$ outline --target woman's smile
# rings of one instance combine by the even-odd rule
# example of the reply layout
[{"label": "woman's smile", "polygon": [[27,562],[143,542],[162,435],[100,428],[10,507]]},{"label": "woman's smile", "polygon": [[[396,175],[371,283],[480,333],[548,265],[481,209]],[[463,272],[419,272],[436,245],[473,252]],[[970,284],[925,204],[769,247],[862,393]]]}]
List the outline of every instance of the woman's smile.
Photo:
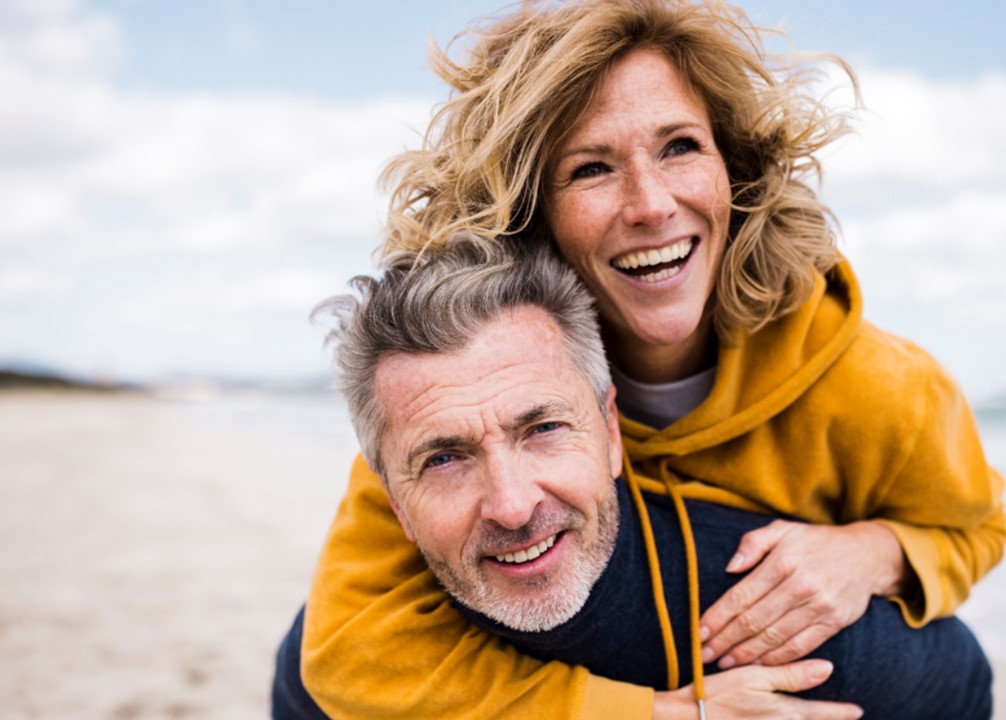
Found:
[{"label": "woman's smile", "polygon": [[620,271],[643,282],[656,282],[675,276],[688,261],[693,249],[698,242],[698,238],[688,238],[661,247],[627,252],[613,259],[611,264]]}]

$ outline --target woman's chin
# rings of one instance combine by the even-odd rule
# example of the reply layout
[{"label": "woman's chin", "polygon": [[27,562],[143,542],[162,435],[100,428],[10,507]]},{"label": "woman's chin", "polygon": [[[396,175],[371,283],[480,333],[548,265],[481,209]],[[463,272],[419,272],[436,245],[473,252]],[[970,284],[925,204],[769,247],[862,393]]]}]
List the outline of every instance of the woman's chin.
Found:
[{"label": "woman's chin", "polygon": [[644,382],[667,382],[687,377],[705,369],[713,336],[711,322],[700,309],[693,312],[678,312],[668,315],[628,318],[629,322],[621,323],[616,328],[606,323],[606,341],[613,359],[620,369]]}]

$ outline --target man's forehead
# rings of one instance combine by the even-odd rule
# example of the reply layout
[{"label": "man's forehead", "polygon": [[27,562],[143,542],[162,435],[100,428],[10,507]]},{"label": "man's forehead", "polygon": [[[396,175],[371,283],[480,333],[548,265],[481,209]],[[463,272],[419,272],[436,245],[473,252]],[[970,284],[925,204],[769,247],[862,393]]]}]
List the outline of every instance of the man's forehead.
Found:
[{"label": "man's forehead", "polygon": [[506,357],[451,355],[400,358],[379,369],[378,397],[392,426],[417,425],[430,416],[440,419],[477,417],[488,424],[508,427],[524,424],[546,413],[567,412],[581,404],[583,393],[588,387],[586,378],[558,356],[547,352],[547,348],[537,347],[538,353],[533,355],[529,354],[515,357]]},{"label": "man's forehead", "polygon": [[455,426],[454,432],[472,432],[471,425],[490,423],[496,426],[520,425],[522,418],[545,412],[571,412],[583,403],[584,392],[589,392],[589,382],[582,370],[569,358],[562,336],[551,317],[540,310],[536,313],[513,313],[482,328],[463,349],[446,353],[396,354],[380,359],[377,370],[377,395],[389,421],[388,431],[406,432],[410,437],[429,432],[438,424]]},{"label": "man's forehead", "polygon": [[377,383],[385,389],[421,383],[427,385],[431,391],[449,390],[459,385],[476,385],[483,381],[491,380],[493,375],[520,369],[551,368],[550,373],[543,373],[543,379],[552,374],[560,367],[568,371],[578,371],[576,364],[570,362],[563,336],[555,320],[544,310],[535,306],[523,306],[503,313],[497,318],[487,322],[473,333],[470,339],[461,347],[441,352],[394,352],[383,356],[377,364]]}]

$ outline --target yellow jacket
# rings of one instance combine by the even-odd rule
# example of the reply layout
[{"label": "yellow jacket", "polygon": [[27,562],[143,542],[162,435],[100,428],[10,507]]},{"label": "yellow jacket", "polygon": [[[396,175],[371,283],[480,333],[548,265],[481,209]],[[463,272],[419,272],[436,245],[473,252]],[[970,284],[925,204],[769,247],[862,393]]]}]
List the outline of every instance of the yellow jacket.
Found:
[{"label": "yellow jacket", "polygon": [[[925,352],[862,321],[860,294],[851,270],[843,264],[826,280],[819,277],[812,297],[801,309],[732,346],[721,346],[713,391],[698,409],[662,431],[621,419],[626,452],[645,492],[667,492],[659,478],[674,477],[683,496],[822,523],[842,523],[867,518],[881,519],[896,533],[923,589],[920,598],[897,599],[911,625],[953,613],[974,583],[1000,560],[1006,538],[1002,478],[986,463],[972,416],[958,388]],[[457,612],[397,523],[379,480],[359,458],[320,559],[309,598],[304,634],[303,669],[304,683],[326,713],[336,718],[567,718],[652,717],[652,690],[589,675],[586,670],[524,657],[498,638],[470,627]]]}]

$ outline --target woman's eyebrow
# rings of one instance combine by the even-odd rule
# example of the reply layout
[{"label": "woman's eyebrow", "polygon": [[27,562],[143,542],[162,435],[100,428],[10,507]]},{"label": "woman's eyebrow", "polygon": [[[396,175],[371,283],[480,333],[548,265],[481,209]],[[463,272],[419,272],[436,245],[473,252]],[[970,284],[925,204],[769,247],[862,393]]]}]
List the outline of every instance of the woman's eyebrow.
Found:
[{"label": "woman's eyebrow", "polygon": [[[592,143],[572,147],[560,153],[558,157],[560,161],[566,158],[581,154],[593,154],[602,155],[611,152],[611,145],[604,143]],[[655,134],[657,137],[662,138],[670,136],[685,129],[694,129],[703,127],[702,123],[695,121],[681,121],[667,124],[659,127]]]}]

